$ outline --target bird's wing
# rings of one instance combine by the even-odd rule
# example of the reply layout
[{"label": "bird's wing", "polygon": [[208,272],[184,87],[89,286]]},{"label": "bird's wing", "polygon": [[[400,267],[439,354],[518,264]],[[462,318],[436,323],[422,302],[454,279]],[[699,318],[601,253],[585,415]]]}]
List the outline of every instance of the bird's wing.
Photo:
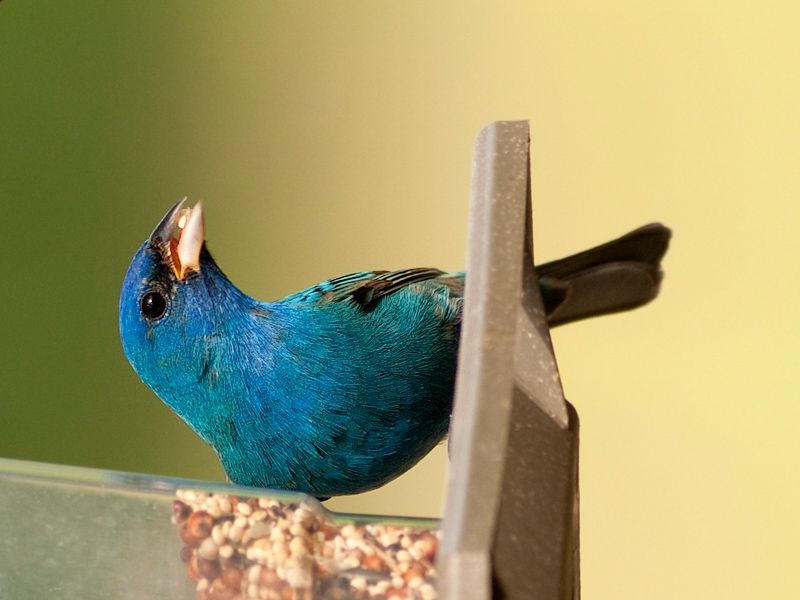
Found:
[{"label": "bird's wing", "polygon": [[295,293],[283,299],[283,303],[315,303],[346,302],[354,304],[366,311],[374,307],[380,299],[412,284],[438,278],[446,273],[435,268],[414,268],[395,271],[374,271],[354,273],[331,279],[304,290]]}]

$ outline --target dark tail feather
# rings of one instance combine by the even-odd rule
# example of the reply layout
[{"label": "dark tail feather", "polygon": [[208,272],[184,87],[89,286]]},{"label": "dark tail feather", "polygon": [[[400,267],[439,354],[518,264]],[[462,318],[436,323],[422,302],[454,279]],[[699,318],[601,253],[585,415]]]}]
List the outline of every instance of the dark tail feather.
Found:
[{"label": "dark tail feather", "polygon": [[589,317],[631,309],[645,304],[657,296],[663,274],[659,264],[667,249],[671,234],[669,229],[660,224],[656,223],[641,227],[615,240],[568,257],[537,266],[536,271],[539,277],[549,323],[553,326]]}]

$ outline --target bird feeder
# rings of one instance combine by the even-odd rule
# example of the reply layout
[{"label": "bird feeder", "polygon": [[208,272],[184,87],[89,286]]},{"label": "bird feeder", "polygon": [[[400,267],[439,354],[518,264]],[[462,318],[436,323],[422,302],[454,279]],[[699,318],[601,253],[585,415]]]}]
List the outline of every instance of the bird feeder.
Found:
[{"label": "bird feeder", "polygon": [[450,443],[451,465],[443,520],[333,514],[306,495],[218,484],[0,459],[0,598],[127,599],[157,598],[210,600],[346,598],[487,599],[493,598],[567,600],[579,598],[577,461],[578,419],[574,409],[564,399],[533,264],[528,122],[497,122],[482,130],[475,147],[465,306]]}]

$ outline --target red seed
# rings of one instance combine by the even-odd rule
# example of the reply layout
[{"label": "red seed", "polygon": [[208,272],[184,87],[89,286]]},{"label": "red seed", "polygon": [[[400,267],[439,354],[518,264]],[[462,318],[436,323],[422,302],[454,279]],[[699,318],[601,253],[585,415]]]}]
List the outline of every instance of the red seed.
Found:
[{"label": "red seed", "polygon": [[319,525],[319,530],[323,532],[326,540],[330,540],[336,537],[339,533],[339,529],[332,523],[324,522]]},{"label": "red seed", "polygon": [[192,556],[186,566],[187,575],[189,579],[195,582],[199,581],[201,578],[198,568],[196,556]]},{"label": "red seed", "polygon": [[425,533],[420,536],[417,542],[425,560],[433,562],[435,558],[438,543],[436,537],[430,533]]},{"label": "red seed", "polygon": [[185,521],[189,516],[191,512],[191,508],[186,504],[179,500],[174,500],[172,504],[172,514],[174,522],[179,524]]},{"label": "red seed", "polygon": [[208,537],[213,529],[214,519],[210,514],[205,511],[196,511],[188,517],[187,523],[189,535],[198,540],[202,540]]},{"label": "red seed", "polygon": [[420,566],[414,565],[409,568],[403,575],[404,580],[408,583],[413,579],[416,578],[424,579],[425,576],[423,570]]},{"label": "red seed", "polygon": [[210,581],[216,578],[220,574],[221,570],[220,566],[217,560],[208,560],[197,556],[197,569],[199,573]]},{"label": "red seed", "polygon": [[362,563],[363,568],[367,569],[371,571],[380,571],[384,569],[384,565],[381,559],[377,555],[373,554],[365,557]]},{"label": "red seed", "polygon": [[265,567],[263,567],[260,574],[259,583],[262,588],[277,590],[283,581],[278,576],[275,570]]},{"label": "red seed", "polygon": [[189,531],[187,522],[184,522],[179,525],[178,530],[179,536],[186,546],[191,548],[199,545],[200,540],[196,540],[191,536]]},{"label": "red seed", "polygon": [[227,587],[221,578],[213,580],[209,588],[210,596],[213,600],[231,600],[238,590]]},{"label": "red seed", "polygon": [[221,579],[225,586],[230,589],[234,590],[239,589],[243,575],[242,570],[235,566],[228,566],[222,571]]}]

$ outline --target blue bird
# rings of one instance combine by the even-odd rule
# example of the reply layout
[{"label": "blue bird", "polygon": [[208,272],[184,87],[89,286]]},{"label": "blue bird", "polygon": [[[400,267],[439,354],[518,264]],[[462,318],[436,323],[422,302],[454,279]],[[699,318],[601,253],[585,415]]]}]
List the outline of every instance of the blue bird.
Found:
[{"label": "blue bird", "polygon": [[[361,272],[334,278],[275,302],[260,302],[243,293],[222,273],[206,247],[201,203],[185,209],[182,201],[173,207],[138,250],[127,271],[121,291],[119,324],[124,353],[141,379],[216,451],[230,480],[238,484],[301,491],[320,497],[358,493],[383,485],[414,465],[445,437],[449,426],[463,301],[464,273],[447,273],[431,268]],[[550,325],[638,306],[656,297],[661,278],[660,261],[667,248],[670,230],[653,223],[597,248],[536,267]]]}]

